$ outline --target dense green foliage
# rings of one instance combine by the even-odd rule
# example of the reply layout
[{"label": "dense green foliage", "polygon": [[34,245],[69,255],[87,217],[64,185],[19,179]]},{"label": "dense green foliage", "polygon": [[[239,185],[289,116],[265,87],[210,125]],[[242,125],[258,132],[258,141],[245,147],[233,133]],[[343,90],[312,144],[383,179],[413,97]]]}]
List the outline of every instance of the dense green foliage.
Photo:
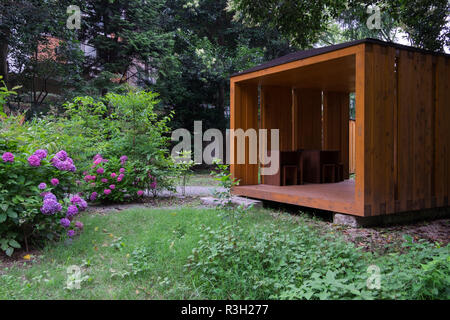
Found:
[{"label": "dense green foliage", "polygon": [[[385,257],[379,257],[357,250],[353,245],[334,238],[321,236],[312,229],[304,225],[293,228],[286,229],[278,224],[272,224],[250,228],[226,224],[219,228],[204,227],[201,240],[193,252],[186,267],[196,274],[210,298],[255,299],[443,299],[449,299],[450,247],[438,248],[426,243],[407,243],[407,253],[400,255],[394,252]],[[375,290],[367,288],[367,281],[371,275],[368,271],[369,265],[374,265],[381,269],[381,290]]]},{"label": "dense green foliage", "polygon": [[[69,169],[56,167],[53,161],[57,155],[53,156],[48,155],[42,148],[34,153],[29,152],[29,148],[17,146],[16,141],[1,136],[0,141],[0,153],[4,154],[0,164],[0,249],[8,255],[12,254],[15,248],[20,248],[23,243],[28,247],[29,242],[35,245],[45,240],[58,239],[64,230],[75,223],[70,222],[79,211],[86,209],[87,204],[83,202],[78,203],[76,197],[71,204],[69,196],[73,191],[74,181],[75,176],[73,170]],[[70,219],[64,227],[60,224],[63,218]],[[69,207],[75,204],[75,208],[70,212]],[[53,197],[48,199],[48,193]]]},{"label": "dense green foliage", "polygon": [[[386,40],[394,40],[397,29],[404,31],[414,46],[441,52],[450,42],[450,35],[448,21],[450,6],[447,0],[432,1],[428,0],[417,0],[413,1],[405,0],[386,1],[382,0],[360,0],[338,1],[333,0],[311,1],[300,1],[296,0],[282,1],[273,0],[256,2],[249,0],[231,0],[231,6],[237,13],[237,17],[248,24],[268,24],[274,27],[301,47],[309,47],[320,40],[339,40],[329,35],[340,35],[341,39],[357,39],[367,37],[374,37]],[[368,29],[366,23],[373,11],[366,9],[376,6],[381,10],[381,29]],[[335,22],[342,24],[336,28]]]},{"label": "dense green foliage", "polygon": [[[161,96],[156,108],[168,114],[176,110],[172,126],[192,129],[193,119],[202,119],[205,127],[227,128],[227,110],[229,105],[228,80],[231,74],[299,49],[369,37],[398,42],[400,35],[405,36],[415,46],[441,52],[449,43],[449,6],[447,0],[400,0],[390,1],[378,0],[262,1],[240,0],[120,0],[58,1],[28,0],[12,1],[8,0],[0,2],[0,75],[6,76],[9,88],[17,84],[23,86],[18,95],[10,98],[9,108],[13,111],[28,111],[27,117],[52,110],[59,114],[62,110],[61,105],[77,96],[103,96],[110,92],[123,93],[125,83],[147,90],[159,92]],[[68,5],[78,5],[82,13],[81,30],[70,30],[65,27]],[[368,8],[375,5],[381,9],[381,29],[369,29],[366,23],[371,14]],[[46,35],[51,35],[61,40],[56,49]],[[87,48],[86,54],[81,51],[82,45]]]},{"label": "dense green foliage", "polygon": [[[31,239],[34,245],[39,244],[44,240],[57,239],[64,228],[69,228],[74,215],[80,210],[87,207],[86,201],[119,202],[131,201],[143,197],[146,189],[156,195],[160,190],[173,188],[172,176],[176,176],[177,167],[173,166],[173,160],[169,157],[167,148],[168,138],[164,136],[168,131],[169,116],[159,116],[153,111],[157,95],[151,92],[129,92],[125,95],[109,94],[102,100],[96,100],[91,97],[78,97],[72,102],[65,105],[66,111],[64,116],[57,117],[51,116],[36,118],[26,122],[24,115],[8,116],[4,113],[0,114],[0,153],[2,157],[0,164],[0,248],[9,255],[22,244],[27,245]],[[5,98],[15,92],[1,88],[0,93],[0,108],[4,105]],[[67,231],[72,238],[76,230],[71,229]],[[66,151],[75,156],[69,158]]]},{"label": "dense green foliage", "polygon": [[[266,210],[252,210],[241,219],[238,229],[233,230],[214,209],[204,210],[184,208],[178,210],[138,209],[102,214],[82,215],[81,220],[86,227],[83,236],[69,247],[61,243],[46,247],[42,257],[35,257],[22,268],[20,263],[4,271],[0,278],[0,298],[15,299],[170,299],[262,299],[266,298],[307,299],[359,299],[364,298],[379,299],[448,299],[450,248],[426,243],[405,241],[404,253],[392,252],[384,256],[362,252],[352,245],[341,240],[334,229],[326,235],[312,226],[310,218],[277,213]],[[81,267],[81,290],[66,290],[67,268],[72,265]],[[367,288],[367,280],[372,275],[367,269],[370,264],[380,267],[380,290]]]}]

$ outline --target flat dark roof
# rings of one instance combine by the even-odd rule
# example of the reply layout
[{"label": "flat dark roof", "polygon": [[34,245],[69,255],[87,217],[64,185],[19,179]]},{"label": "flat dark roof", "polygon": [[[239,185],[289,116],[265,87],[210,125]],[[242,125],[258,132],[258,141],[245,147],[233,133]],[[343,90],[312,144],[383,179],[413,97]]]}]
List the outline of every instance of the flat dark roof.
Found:
[{"label": "flat dark roof", "polygon": [[412,51],[421,52],[426,54],[439,55],[450,57],[450,54],[441,53],[409,46],[399,44],[391,42],[388,42],[377,39],[369,38],[357,40],[334,45],[311,49],[294,52],[251,68],[237,73],[232,74],[231,77],[237,76],[261,70],[284,64],[303,59],[349,47],[357,45],[363,43],[372,43],[387,46],[394,47],[400,49]]}]

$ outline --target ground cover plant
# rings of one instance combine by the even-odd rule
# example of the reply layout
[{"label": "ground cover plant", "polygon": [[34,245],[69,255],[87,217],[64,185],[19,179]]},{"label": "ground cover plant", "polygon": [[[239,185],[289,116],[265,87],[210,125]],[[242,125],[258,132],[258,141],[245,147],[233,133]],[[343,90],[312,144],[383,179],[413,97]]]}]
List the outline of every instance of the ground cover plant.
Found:
[{"label": "ground cover plant", "polygon": [[[231,228],[226,219],[213,209],[138,209],[116,212],[83,214],[79,220],[84,223],[85,231],[80,239],[70,244],[63,242],[51,244],[28,260],[3,265],[0,277],[0,298],[83,299],[263,299],[271,298],[302,299],[449,299],[449,248],[426,242],[412,242],[410,238],[404,240],[405,253],[394,252],[384,255],[361,251],[351,244],[345,242],[336,234],[323,235],[316,230],[308,217],[273,212],[269,210],[253,209],[240,220],[239,228]],[[67,289],[67,269],[74,265],[81,267],[81,289]],[[371,275],[367,268],[371,265],[380,267],[381,285],[380,290],[367,288],[367,281]]]}]

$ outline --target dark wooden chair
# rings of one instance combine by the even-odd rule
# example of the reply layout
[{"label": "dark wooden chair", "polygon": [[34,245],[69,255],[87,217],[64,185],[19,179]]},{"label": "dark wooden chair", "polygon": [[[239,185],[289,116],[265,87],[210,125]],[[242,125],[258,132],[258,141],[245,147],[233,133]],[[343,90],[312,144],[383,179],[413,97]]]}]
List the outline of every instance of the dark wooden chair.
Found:
[{"label": "dark wooden chair", "polygon": [[320,162],[321,150],[315,150],[309,149],[311,150],[302,150],[302,165],[303,181],[309,183],[321,183],[321,167]]},{"label": "dark wooden chair", "polygon": [[343,165],[341,171],[341,164],[339,160],[340,158],[340,150],[322,150],[320,155],[321,177],[321,183],[334,183],[340,181],[343,175],[342,170],[343,172]]},{"label": "dark wooden chair", "polygon": [[[294,185],[303,183],[303,169],[301,157],[301,151],[280,151],[279,168],[276,174],[272,175],[265,175],[263,179],[263,183],[266,184],[281,186],[284,185]],[[271,151],[269,149],[268,153],[269,157],[271,155]]]},{"label": "dark wooden chair", "polygon": [[298,166],[296,165],[283,165],[282,168],[282,184],[283,186],[292,185],[297,185],[298,183]]}]

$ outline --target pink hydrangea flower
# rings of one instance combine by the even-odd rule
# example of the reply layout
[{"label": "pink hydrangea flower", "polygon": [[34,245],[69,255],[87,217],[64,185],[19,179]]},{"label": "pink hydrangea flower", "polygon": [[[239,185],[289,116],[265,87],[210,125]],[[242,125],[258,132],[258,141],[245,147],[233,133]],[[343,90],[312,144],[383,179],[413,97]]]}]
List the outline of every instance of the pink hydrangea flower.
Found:
[{"label": "pink hydrangea flower", "polygon": [[75,227],[80,230],[82,230],[84,226],[83,223],[78,221],[78,222],[75,223]]},{"label": "pink hydrangea flower", "polygon": [[109,189],[105,189],[104,192],[105,195],[109,195],[111,192],[111,190]]},{"label": "pink hydrangea flower", "polygon": [[140,190],[138,192],[137,190],[137,195],[140,196],[142,196],[144,193],[144,191]]},{"label": "pink hydrangea flower", "polygon": [[28,158],[28,162],[30,166],[36,167],[40,166],[41,159],[37,156],[36,155],[32,155]]},{"label": "pink hydrangea flower", "polygon": [[108,181],[108,179],[104,178],[102,178],[101,181],[103,183],[107,183]]},{"label": "pink hydrangea flower", "polygon": [[119,171],[120,173],[124,173],[125,171],[125,169],[124,168],[120,168]]},{"label": "pink hydrangea flower", "polygon": [[59,180],[57,178],[53,178],[52,180],[51,178],[51,183],[54,187],[55,186],[59,184]]},{"label": "pink hydrangea flower", "polygon": [[104,173],[104,169],[103,168],[99,168],[95,171],[99,174],[103,174]]},{"label": "pink hydrangea flower", "polygon": [[41,160],[47,157],[47,150],[41,149],[37,150],[36,150],[34,154],[34,155],[38,156]]},{"label": "pink hydrangea flower", "polygon": [[10,152],[5,152],[2,156],[3,161],[6,162],[14,162],[14,155]]},{"label": "pink hydrangea flower", "polygon": [[94,167],[99,164],[103,162],[101,161],[104,159],[100,158],[98,158],[92,163],[94,163]]},{"label": "pink hydrangea flower", "polygon": [[118,175],[115,173],[111,173],[111,177],[114,178]]},{"label": "pink hydrangea flower", "polygon": [[91,194],[89,199],[91,200],[89,201],[95,201],[97,197],[98,193],[97,195],[97,192],[92,192],[92,194]]},{"label": "pink hydrangea flower", "polygon": [[115,185],[113,184],[112,184],[108,187],[112,190],[116,189],[115,188]]}]

